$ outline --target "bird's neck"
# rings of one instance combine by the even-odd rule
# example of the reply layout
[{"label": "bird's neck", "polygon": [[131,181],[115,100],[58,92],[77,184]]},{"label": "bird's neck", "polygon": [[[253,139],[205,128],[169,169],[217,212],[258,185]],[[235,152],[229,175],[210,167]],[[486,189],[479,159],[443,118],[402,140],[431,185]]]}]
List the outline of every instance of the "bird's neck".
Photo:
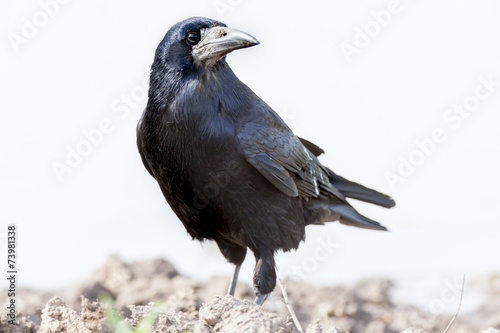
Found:
[{"label": "bird's neck", "polygon": [[226,112],[229,117],[239,117],[248,110],[251,103],[253,92],[239,80],[223,58],[216,65],[209,68],[200,68],[188,71],[176,68],[164,68],[160,73],[152,74],[150,81],[150,88],[148,109],[162,112],[174,113],[176,118],[202,118],[220,116],[220,112]]}]

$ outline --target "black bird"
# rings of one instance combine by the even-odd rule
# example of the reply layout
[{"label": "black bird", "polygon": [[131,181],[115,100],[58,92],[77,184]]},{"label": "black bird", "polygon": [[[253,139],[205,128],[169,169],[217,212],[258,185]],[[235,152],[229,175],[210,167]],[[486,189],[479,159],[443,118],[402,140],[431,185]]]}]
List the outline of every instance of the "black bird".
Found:
[{"label": "black bird", "polygon": [[278,115],[234,74],[224,58],[231,51],[260,44],[255,38],[241,31],[230,29],[223,23],[208,18],[194,17],[176,24],[170,29],[157,48],[151,71],[148,104],[137,126],[137,143],[142,160],[147,170],[157,181],[166,199],[193,239],[215,241],[224,257],[236,266],[228,293],[234,295],[239,269],[249,248],[253,253],[256,261],[253,278],[257,304],[262,304],[277,284],[274,255],[277,250],[289,251],[296,248],[303,239],[306,225],[334,221],[366,229],[387,230],[381,224],[359,214],[345,198],[352,198],[389,208],[396,204],[390,197],[343,178],[321,164],[317,158],[324,151],[314,144],[295,135]]}]

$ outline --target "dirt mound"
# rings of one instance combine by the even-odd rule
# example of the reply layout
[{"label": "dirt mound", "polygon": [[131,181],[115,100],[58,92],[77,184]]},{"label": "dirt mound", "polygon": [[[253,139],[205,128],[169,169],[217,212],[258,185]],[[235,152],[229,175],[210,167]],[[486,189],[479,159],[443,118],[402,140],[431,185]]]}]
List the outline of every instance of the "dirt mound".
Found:
[{"label": "dirt mound", "polygon": [[[254,296],[250,287],[243,283],[238,284],[236,297],[223,296],[229,282],[229,277],[215,277],[202,283],[185,276],[180,275],[170,263],[161,259],[126,263],[114,255],[102,267],[92,274],[87,283],[57,293],[39,292],[28,289],[20,289],[18,295],[19,313],[15,325],[10,325],[5,311],[0,313],[0,332],[22,333],[29,332],[57,333],[62,332],[111,332],[106,313],[106,305],[97,300],[105,292],[115,300],[115,306],[126,318],[127,323],[135,327],[146,314],[151,311],[155,303],[161,302],[154,326],[154,332],[275,332],[284,333],[297,331],[282,300],[280,292],[277,288],[262,308],[252,303]],[[319,288],[297,281],[285,281],[289,299],[302,325],[307,328],[307,332],[349,333],[382,333],[403,332],[408,333],[443,332],[452,316],[432,315],[412,305],[394,304],[390,298],[392,283],[387,280],[367,280],[348,286],[326,287]],[[493,277],[489,280],[480,282],[481,286],[489,285],[492,297],[476,314],[461,314],[453,325],[453,332],[480,332],[486,327],[500,328],[499,277]],[[497,329],[490,328],[487,333],[500,333]],[[4,305],[7,300],[0,299]],[[53,297],[54,293],[61,297]]]}]

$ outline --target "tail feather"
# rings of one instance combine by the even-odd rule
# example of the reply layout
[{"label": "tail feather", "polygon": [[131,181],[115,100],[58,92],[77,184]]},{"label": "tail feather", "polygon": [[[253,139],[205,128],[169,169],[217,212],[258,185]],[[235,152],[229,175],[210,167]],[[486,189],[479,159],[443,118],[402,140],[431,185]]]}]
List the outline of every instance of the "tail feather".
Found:
[{"label": "tail feather", "polygon": [[360,214],[351,206],[347,203],[336,199],[336,202],[314,199],[310,199],[304,206],[304,215],[307,224],[323,224],[326,222],[338,221],[343,224],[366,229],[379,230],[386,230],[388,229],[380,224],[380,223],[370,219]]},{"label": "tail feather", "polygon": [[339,222],[346,225],[353,226],[360,228],[376,230],[380,230],[387,231],[387,228],[380,224],[380,223],[370,219],[358,213],[353,207],[346,205],[335,205],[331,208],[337,212],[340,216]]},{"label": "tail feather", "polygon": [[330,181],[334,187],[335,187],[343,194],[347,197],[378,205],[386,208],[390,208],[395,206],[395,201],[391,197],[376,191],[368,188],[362,185],[348,180],[336,174],[330,169],[326,168],[329,174]]},{"label": "tail feather", "polygon": [[[304,204],[304,215],[307,224],[322,224],[326,222],[338,221],[343,224],[367,229],[387,231],[387,228],[379,223],[360,214],[345,200],[345,197],[363,201],[381,206],[387,208],[395,207],[395,202],[391,197],[366,187],[362,185],[348,180],[336,174],[328,168],[321,166],[328,174],[330,182],[337,191],[337,195],[331,196],[324,198],[310,198],[308,202]],[[316,156],[320,155],[325,152],[310,141],[300,138],[303,145]]]}]

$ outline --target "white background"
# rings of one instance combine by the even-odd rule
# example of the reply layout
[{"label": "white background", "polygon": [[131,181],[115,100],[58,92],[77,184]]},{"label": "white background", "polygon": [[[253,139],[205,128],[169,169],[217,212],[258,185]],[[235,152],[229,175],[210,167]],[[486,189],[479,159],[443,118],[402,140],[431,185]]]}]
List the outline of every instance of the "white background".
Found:
[{"label": "white background", "polygon": [[[492,0],[468,1],[401,1],[383,28],[372,14],[389,8],[391,1],[259,1],[237,0],[205,1],[165,1],[71,0],[52,8],[51,18],[43,12],[43,1],[6,1],[0,5],[1,87],[0,158],[0,215],[2,224],[17,223],[19,231],[19,285],[45,289],[65,286],[83,280],[113,252],[128,260],[162,256],[173,262],[181,272],[203,280],[215,274],[229,275],[233,270],[212,244],[192,241],[161,195],[158,186],[142,166],[135,144],[135,126],[146,103],[144,84],[157,45],[172,24],[194,15],[219,19],[231,27],[248,32],[262,42],[258,46],[229,54],[228,61],[238,77],[285,118],[296,134],[313,141],[327,152],[320,160],[341,175],[394,196],[398,206],[391,210],[354,203],[361,212],[381,222],[391,230],[390,234],[350,228],[336,224],[308,227],[307,240],[296,252],[278,255],[278,268],[285,277],[295,264],[306,269],[305,278],[309,283],[331,285],[376,276],[394,277],[400,281],[405,294],[425,305],[452,281],[466,274],[470,279],[499,270],[500,207],[499,202],[500,86],[457,126],[442,118],[454,104],[472,100],[481,77],[500,81],[499,2]],[[66,164],[67,153],[87,141],[82,131],[95,129],[107,118],[112,130],[91,146],[92,151],[59,180],[53,168],[54,163]],[[420,156],[419,165],[393,187],[386,179],[388,173],[397,174],[402,159],[411,157]],[[423,158],[415,142],[428,139],[436,128],[442,128],[447,138]],[[330,238],[337,244],[336,250],[319,264],[315,252],[321,242]],[[254,262],[250,253],[240,276],[249,282]],[[348,61],[340,45],[361,45]],[[372,29],[366,46],[360,44],[359,30]],[[39,25],[26,36],[26,21]],[[17,45],[11,41],[14,35],[27,39]]]}]

